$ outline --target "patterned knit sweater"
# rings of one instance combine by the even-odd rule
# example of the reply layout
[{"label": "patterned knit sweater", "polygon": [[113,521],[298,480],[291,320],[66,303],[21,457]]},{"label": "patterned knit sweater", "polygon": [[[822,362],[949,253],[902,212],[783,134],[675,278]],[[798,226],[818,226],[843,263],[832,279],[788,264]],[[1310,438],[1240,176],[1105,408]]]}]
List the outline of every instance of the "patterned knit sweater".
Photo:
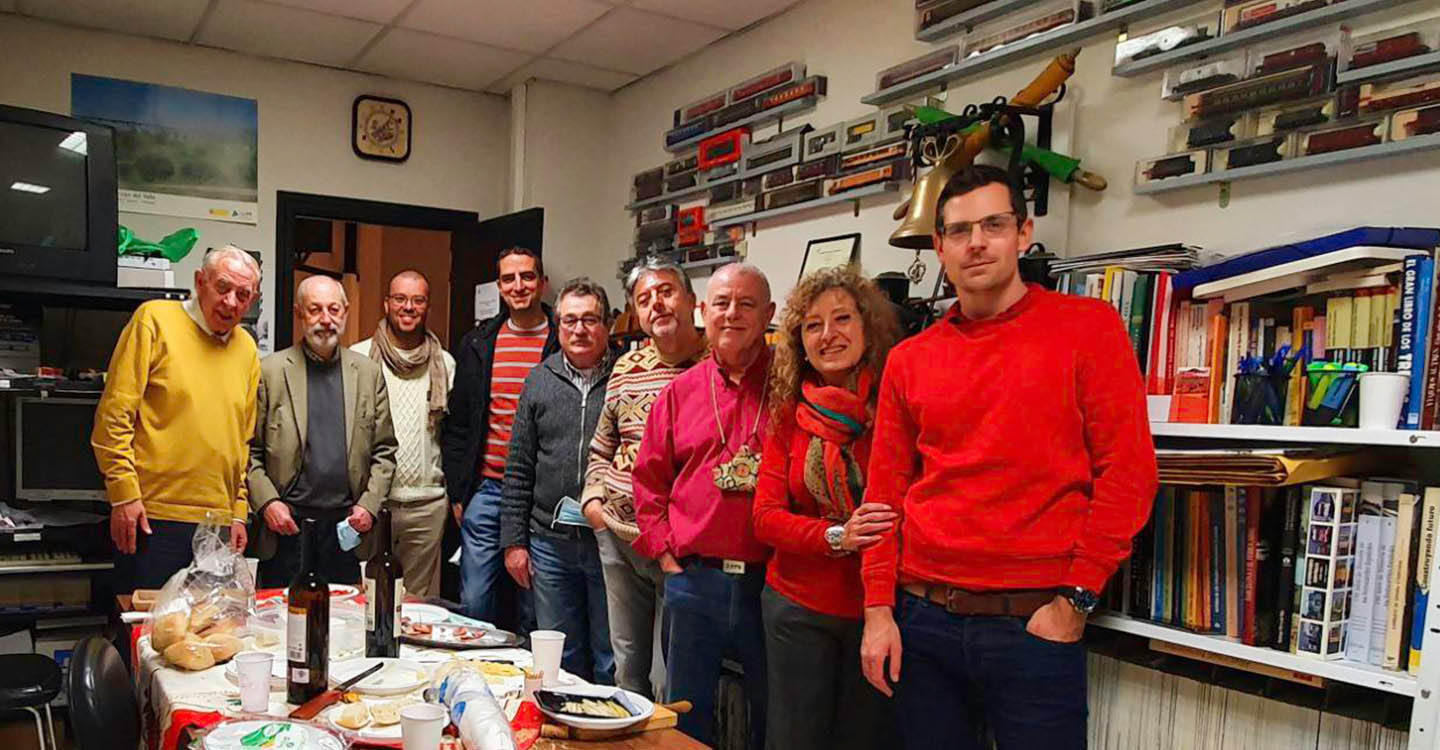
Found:
[{"label": "patterned knit sweater", "polygon": [[674,365],[663,362],[656,347],[652,343],[620,357],[614,366],[597,426],[589,449],[589,458],[581,500],[582,506],[592,500],[602,501],[606,525],[623,540],[631,542],[638,536],[639,530],[636,524],[631,474],[650,410],[660,391],[674,379],[708,354],[706,347],[687,360]]},{"label": "patterned knit sweater", "polygon": [[[395,473],[389,497],[400,502],[410,502],[445,497],[445,487],[438,434],[429,427],[429,373],[422,368],[414,377],[401,378],[381,362],[381,366],[388,391],[392,420],[398,444]],[[448,382],[452,385],[456,366],[452,355],[442,350]],[[365,357],[369,357],[373,339],[365,339],[349,348]]]}]

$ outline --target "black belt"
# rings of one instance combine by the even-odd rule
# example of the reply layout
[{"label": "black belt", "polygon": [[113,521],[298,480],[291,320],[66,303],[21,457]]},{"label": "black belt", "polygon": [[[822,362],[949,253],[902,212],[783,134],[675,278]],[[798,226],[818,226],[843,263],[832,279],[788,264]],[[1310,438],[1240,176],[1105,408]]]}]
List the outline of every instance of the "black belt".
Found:
[{"label": "black belt", "polygon": [[744,575],[748,573],[764,573],[765,563],[749,563],[739,560],[701,556],[697,555],[691,555],[682,558],[678,561],[684,566],[697,565],[710,568],[719,569],[726,573],[734,575]]}]

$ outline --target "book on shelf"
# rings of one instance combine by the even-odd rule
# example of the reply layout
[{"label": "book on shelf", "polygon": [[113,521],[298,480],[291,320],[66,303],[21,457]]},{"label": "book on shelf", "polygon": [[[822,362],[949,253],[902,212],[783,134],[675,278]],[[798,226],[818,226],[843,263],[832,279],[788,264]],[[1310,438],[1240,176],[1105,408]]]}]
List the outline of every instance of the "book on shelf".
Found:
[{"label": "book on shelf", "polygon": [[1414,565],[1414,580],[1410,611],[1411,625],[1408,657],[1404,659],[1407,671],[1418,676],[1425,630],[1425,615],[1428,605],[1428,598],[1437,537],[1437,526],[1440,522],[1440,488],[1426,487],[1423,494],[1423,502],[1417,525],[1419,537]]},{"label": "book on shelf", "polygon": [[1273,423],[1294,426],[1306,424],[1307,365],[1313,362],[1349,363],[1369,370],[1405,372],[1412,376],[1399,428],[1434,429],[1440,409],[1440,337],[1433,332],[1440,310],[1434,254],[1440,242],[1440,228],[1363,227],[1234,256],[1201,266],[1198,250],[1175,245],[1085,256],[1051,263],[1059,291],[1098,298],[1112,304],[1124,324],[1139,362],[1148,395],[1172,395],[1170,421],[1225,423],[1254,416],[1236,416],[1237,377],[1241,372],[1270,373],[1269,364],[1289,373],[1288,384],[1276,398]]},{"label": "book on shelf", "polygon": [[1421,488],[1409,480],[1336,477],[1322,481],[1282,487],[1161,485],[1150,520],[1133,545],[1132,559],[1116,576],[1134,580],[1112,582],[1109,588],[1130,593],[1121,600],[1109,600],[1123,614],[1259,648],[1268,648],[1322,660],[1340,660],[1398,672],[1418,670],[1420,655],[1411,638],[1419,638],[1428,589],[1428,563],[1433,557],[1440,512],[1440,488]]}]

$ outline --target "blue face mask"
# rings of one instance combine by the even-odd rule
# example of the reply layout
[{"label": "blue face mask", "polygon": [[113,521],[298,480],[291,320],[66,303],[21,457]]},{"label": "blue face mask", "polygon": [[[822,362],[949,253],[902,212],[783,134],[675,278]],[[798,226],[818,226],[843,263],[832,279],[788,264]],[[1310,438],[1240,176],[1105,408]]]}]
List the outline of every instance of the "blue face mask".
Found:
[{"label": "blue face mask", "polygon": [[337,525],[337,533],[339,546],[342,551],[350,551],[356,548],[361,542],[361,535],[349,524],[348,519],[340,521]]},{"label": "blue face mask", "polygon": [[589,527],[589,523],[585,517],[578,501],[566,495],[557,505],[554,516],[555,525],[563,525]]}]

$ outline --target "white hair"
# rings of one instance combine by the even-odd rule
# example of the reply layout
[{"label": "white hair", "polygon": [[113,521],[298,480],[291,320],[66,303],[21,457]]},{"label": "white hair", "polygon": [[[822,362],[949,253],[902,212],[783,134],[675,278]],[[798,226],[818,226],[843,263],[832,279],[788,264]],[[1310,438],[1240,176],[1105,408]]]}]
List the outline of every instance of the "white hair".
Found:
[{"label": "white hair", "polygon": [[723,275],[749,276],[757,280],[763,289],[766,303],[773,300],[770,286],[767,278],[763,271],[756,266],[747,262],[734,262],[721,266],[713,272],[711,278],[712,282]]},{"label": "white hair", "polygon": [[233,259],[241,262],[254,275],[257,289],[263,276],[258,262],[253,255],[238,246],[231,244],[227,244],[219,248],[207,252],[202,261],[201,271],[208,277],[212,276],[222,261]]},{"label": "white hair", "polygon": [[303,279],[297,287],[295,304],[298,309],[303,305],[311,289],[317,285],[328,283],[333,285],[339,290],[342,303],[348,307],[349,303],[343,284],[329,276],[321,275],[312,275]]}]

